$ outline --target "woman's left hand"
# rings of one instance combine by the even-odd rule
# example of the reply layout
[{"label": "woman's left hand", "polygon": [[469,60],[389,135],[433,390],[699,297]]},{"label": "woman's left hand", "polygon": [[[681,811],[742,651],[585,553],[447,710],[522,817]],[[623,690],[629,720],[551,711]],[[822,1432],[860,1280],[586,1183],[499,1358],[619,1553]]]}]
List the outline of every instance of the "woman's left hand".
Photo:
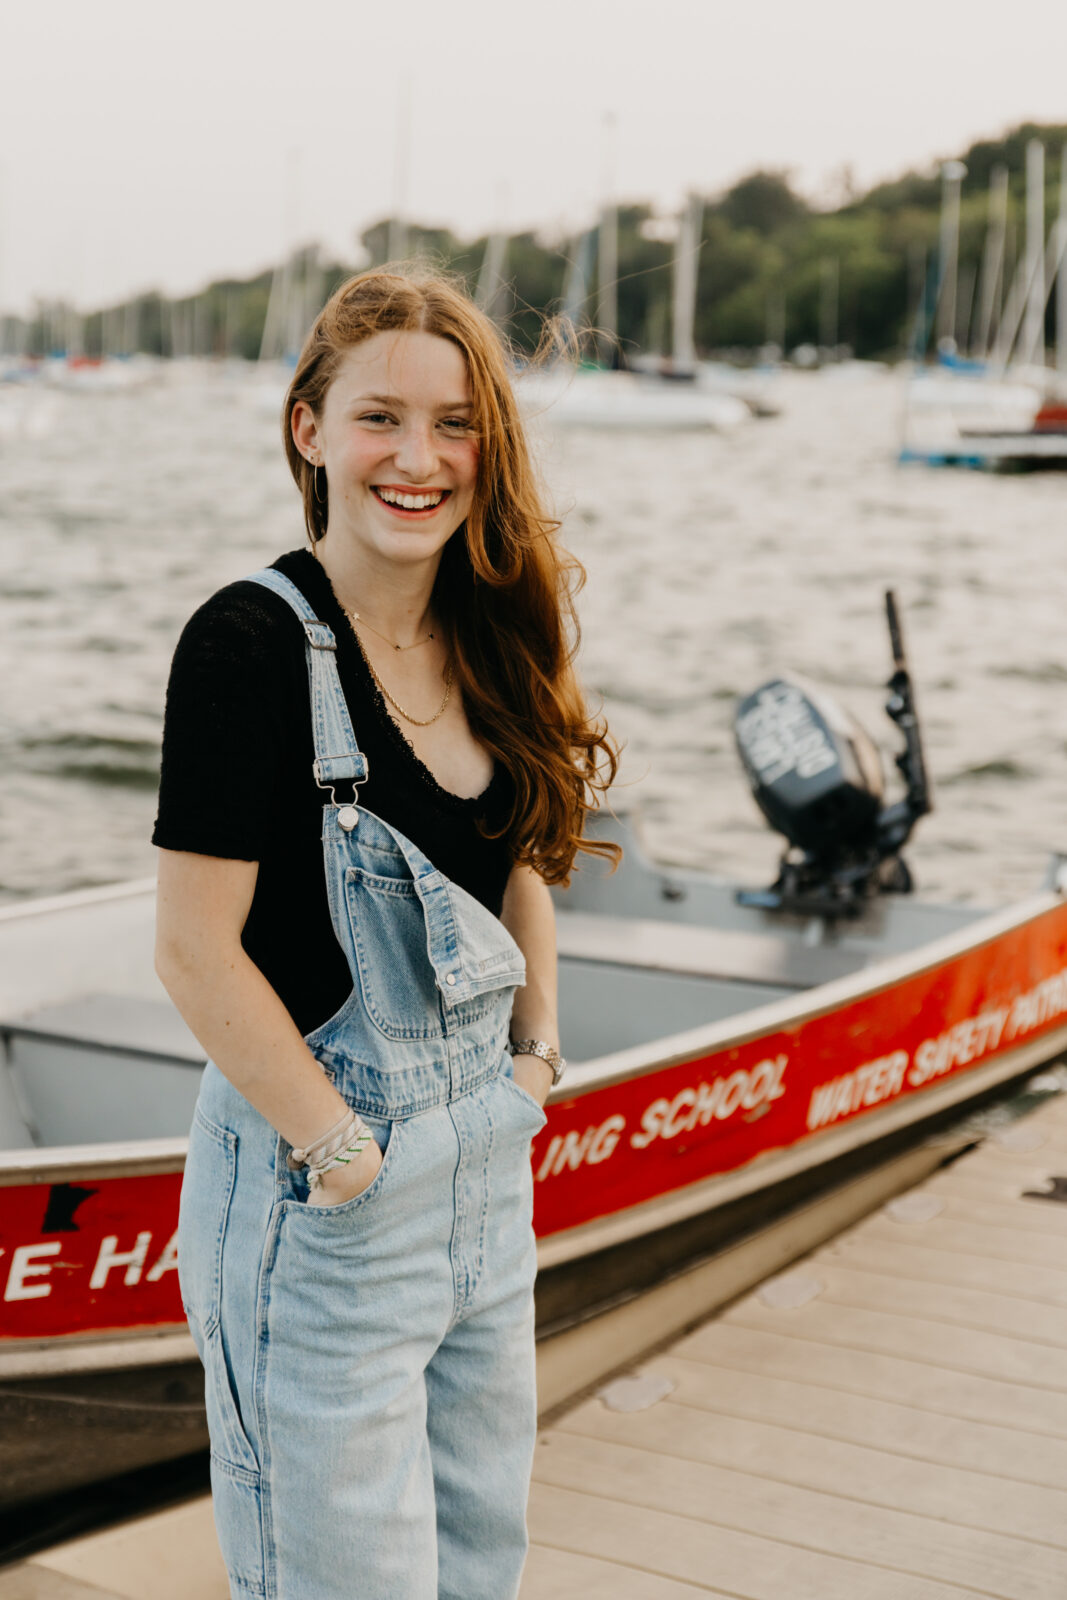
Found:
[{"label": "woman's left hand", "polygon": [[513,1056],[513,1080],[543,1107],[553,1084],[553,1072],[551,1067],[538,1056],[525,1054]]}]

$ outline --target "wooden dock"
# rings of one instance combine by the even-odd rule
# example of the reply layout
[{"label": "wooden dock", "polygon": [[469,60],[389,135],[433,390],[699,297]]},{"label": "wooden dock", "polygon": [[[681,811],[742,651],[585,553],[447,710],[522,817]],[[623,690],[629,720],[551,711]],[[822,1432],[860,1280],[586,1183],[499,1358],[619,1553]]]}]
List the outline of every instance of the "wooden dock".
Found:
[{"label": "wooden dock", "polygon": [[[530,1502],[531,1551],[520,1600],[680,1600],[717,1595],[735,1600],[1064,1600],[1067,1595],[1067,1096],[1058,1096],[673,1343],[565,1412],[540,1434]],[[227,1600],[205,1500],[57,1548],[0,1575],[0,1600]]]}]

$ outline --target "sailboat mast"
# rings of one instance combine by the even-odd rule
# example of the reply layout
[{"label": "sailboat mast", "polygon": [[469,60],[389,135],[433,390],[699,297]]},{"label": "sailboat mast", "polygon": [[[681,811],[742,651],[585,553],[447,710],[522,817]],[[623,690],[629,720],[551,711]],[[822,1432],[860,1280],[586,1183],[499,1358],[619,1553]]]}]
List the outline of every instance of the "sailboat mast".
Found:
[{"label": "sailboat mast", "polygon": [[615,118],[609,112],[604,119],[604,158],[603,201],[599,220],[598,243],[598,296],[596,317],[599,334],[599,359],[603,365],[613,366],[617,359],[618,312],[617,303],[618,252],[617,211],[615,200],[614,148]]},{"label": "sailboat mast", "polygon": [[828,355],[835,351],[839,342],[840,264],[838,256],[822,258],[820,265],[821,286],[820,299],[820,346]]},{"label": "sailboat mast", "polygon": [[1044,147],[1038,139],[1028,142],[1026,154],[1026,280],[1029,285],[1020,348],[1020,359],[1026,365],[1044,362],[1044,313],[1047,295],[1044,268]]},{"label": "sailboat mast", "polygon": [[979,318],[975,341],[975,355],[984,359],[989,352],[995,314],[999,303],[1002,288],[1008,200],[1008,171],[1006,165],[998,164],[991,168],[987,232],[983,256]]},{"label": "sailboat mast", "polygon": [[491,319],[494,314],[503,276],[507,245],[507,238],[502,228],[497,227],[489,234],[475,293],[475,302]]},{"label": "sailboat mast", "polygon": [[950,349],[955,347],[959,230],[960,218],[960,189],[967,170],[963,162],[951,160],[942,165],[942,199],[939,250],[939,277],[937,331],[938,344]]},{"label": "sailboat mast", "polygon": [[602,207],[599,224],[598,241],[598,296],[597,319],[601,347],[600,359],[603,365],[613,365],[616,357],[618,323],[617,308],[617,214],[614,202],[609,200]]},{"label": "sailboat mast", "polygon": [[694,335],[697,288],[697,270],[703,208],[703,202],[699,195],[691,192],[681,214],[674,260],[673,305],[673,369],[676,374],[693,373],[696,363]]}]

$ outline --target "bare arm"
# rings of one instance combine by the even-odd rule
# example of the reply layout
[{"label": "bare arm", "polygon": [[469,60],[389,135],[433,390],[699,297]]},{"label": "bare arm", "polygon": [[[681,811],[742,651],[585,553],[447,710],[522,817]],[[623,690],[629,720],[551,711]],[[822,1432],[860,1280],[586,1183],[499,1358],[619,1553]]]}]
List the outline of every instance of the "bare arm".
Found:
[{"label": "bare arm", "polygon": [[[504,894],[501,921],[524,953],[527,969],[525,986],[517,990],[513,1005],[511,1031],[513,1038],[543,1039],[555,1049],[559,1049],[557,956],[554,907],[549,887],[530,866],[517,865],[512,868]],[[524,1055],[514,1057],[514,1078],[540,1102],[545,1100],[552,1085],[552,1069],[537,1056]]]},{"label": "bare arm", "polygon": [[[340,1120],[347,1107],[325,1075],[276,992],[244,951],[240,938],[251,903],[259,869],[256,863],[161,849],[159,853],[155,969],[184,1020],[209,1056],[239,1092],[295,1147],[307,1146]],[[367,1185],[376,1171],[377,1147],[372,1143],[352,1168],[326,1175],[332,1201],[345,1197],[342,1175],[352,1193]]]}]

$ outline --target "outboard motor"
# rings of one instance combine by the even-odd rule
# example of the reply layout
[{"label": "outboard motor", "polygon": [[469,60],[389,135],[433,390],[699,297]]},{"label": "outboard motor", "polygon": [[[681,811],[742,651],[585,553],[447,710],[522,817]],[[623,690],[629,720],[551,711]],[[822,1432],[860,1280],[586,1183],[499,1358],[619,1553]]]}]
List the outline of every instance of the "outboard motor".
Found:
[{"label": "outboard motor", "polygon": [[906,782],[905,799],[886,806],[882,766],[877,748],[858,722],[826,695],[793,676],[773,678],[739,703],[734,722],[740,757],[757,802],[770,824],[790,842],[775,883],[765,891],[739,891],[738,902],[767,909],[833,917],[859,914],[864,900],[880,892],[909,892],[912,877],[899,852],[919,818],[931,809],[920,735],[894,594],[885,594],[894,664],[886,710],[905,736],[905,747],[895,761]]}]

